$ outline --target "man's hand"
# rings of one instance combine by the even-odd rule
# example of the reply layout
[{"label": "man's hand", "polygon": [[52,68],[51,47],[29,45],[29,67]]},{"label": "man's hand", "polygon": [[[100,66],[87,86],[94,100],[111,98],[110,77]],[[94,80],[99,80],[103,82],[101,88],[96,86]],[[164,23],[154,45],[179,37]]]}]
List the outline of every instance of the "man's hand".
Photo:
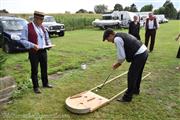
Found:
[{"label": "man's hand", "polygon": [[122,63],[114,63],[116,64],[112,64],[114,65],[112,66],[114,70],[118,68],[121,64]]},{"label": "man's hand", "polygon": [[33,50],[34,48],[37,52],[39,49],[38,45],[35,44]]}]

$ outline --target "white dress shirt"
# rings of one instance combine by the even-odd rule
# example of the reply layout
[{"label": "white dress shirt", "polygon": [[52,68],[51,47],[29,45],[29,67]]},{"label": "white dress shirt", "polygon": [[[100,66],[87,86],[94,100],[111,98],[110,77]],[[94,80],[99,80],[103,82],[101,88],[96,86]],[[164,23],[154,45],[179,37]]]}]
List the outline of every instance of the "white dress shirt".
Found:
[{"label": "white dress shirt", "polygon": [[[154,24],[154,20],[156,19],[151,20],[149,19],[148,25],[148,29],[151,29],[149,30],[154,29],[155,29],[154,26],[155,28]],[[159,28],[159,23],[157,19],[156,20],[157,24],[157,28]],[[147,23],[146,22],[146,24],[147,24]],[[145,26],[146,28],[146,25]]]},{"label": "white dress shirt", "polygon": [[[117,59],[118,63],[122,64],[125,60],[126,58],[126,56],[124,46],[124,42],[122,38],[120,37],[116,37],[115,36],[114,41],[117,51]],[[135,54],[136,55],[140,54],[146,51],[147,49],[147,47],[143,44],[138,50]]]}]

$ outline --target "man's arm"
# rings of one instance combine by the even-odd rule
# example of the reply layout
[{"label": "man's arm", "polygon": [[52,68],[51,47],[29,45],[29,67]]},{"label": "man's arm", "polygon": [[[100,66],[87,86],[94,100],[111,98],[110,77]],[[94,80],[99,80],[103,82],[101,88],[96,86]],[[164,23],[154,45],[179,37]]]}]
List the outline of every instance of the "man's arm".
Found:
[{"label": "man's arm", "polygon": [[114,65],[113,63],[113,69],[117,69],[125,60],[126,57],[124,49],[124,42],[121,37],[116,37],[114,40],[115,45],[117,50],[117,61]]},{"label": "man's arm", "polygon": [[20,43],[22,43],[25,48],[30,49],[32,48],[37,49],[38,47],[38,46],[28,41],[28,28],[26,25],[23,29],[21,36]]}]

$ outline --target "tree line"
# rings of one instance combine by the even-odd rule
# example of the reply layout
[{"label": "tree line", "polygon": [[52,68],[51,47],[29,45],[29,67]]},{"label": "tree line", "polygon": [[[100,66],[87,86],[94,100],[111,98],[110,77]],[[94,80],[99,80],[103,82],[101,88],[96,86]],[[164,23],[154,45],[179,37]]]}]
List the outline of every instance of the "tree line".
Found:
[{"label": "tree line", "polygon": [[[180,9],[178,12],[176,9],[173,4],[170,0],[166,0],[162,7],[159,8],[154,10],[154,14],[164,14],[166,18],[171,19],[180,19]],[[109,12],[116,11],[123,11],[138,12],[138,10],[135,4],[133,3],[132,5],[128,6],[127,5],[124,9],[122,5],[117,3],[116,5],[115,3],[114,9],[111,11]],[[108,11],[108,7],[106,5],[102,4],[103,5],[99,4],[101,5],[96,5],[94,8],[94,12],[98,14],[103,14],[107,12]],[[141,12],[153,11],[153,5],[151,4],[147,4],[149,5],[145,5],[140,9],[140,13]],[[83,9],[81,9],[75,13],[94,13],[91,11],[89,12]]]}]

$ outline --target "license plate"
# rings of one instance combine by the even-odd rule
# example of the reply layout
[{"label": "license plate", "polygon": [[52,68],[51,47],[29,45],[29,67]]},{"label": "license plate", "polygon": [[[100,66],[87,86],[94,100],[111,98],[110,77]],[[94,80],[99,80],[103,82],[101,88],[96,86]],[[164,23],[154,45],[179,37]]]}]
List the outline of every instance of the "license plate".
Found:
[{"label": "license plate", "polygon": [[60,30],[55,31],[58,32],[60,32]]}]

